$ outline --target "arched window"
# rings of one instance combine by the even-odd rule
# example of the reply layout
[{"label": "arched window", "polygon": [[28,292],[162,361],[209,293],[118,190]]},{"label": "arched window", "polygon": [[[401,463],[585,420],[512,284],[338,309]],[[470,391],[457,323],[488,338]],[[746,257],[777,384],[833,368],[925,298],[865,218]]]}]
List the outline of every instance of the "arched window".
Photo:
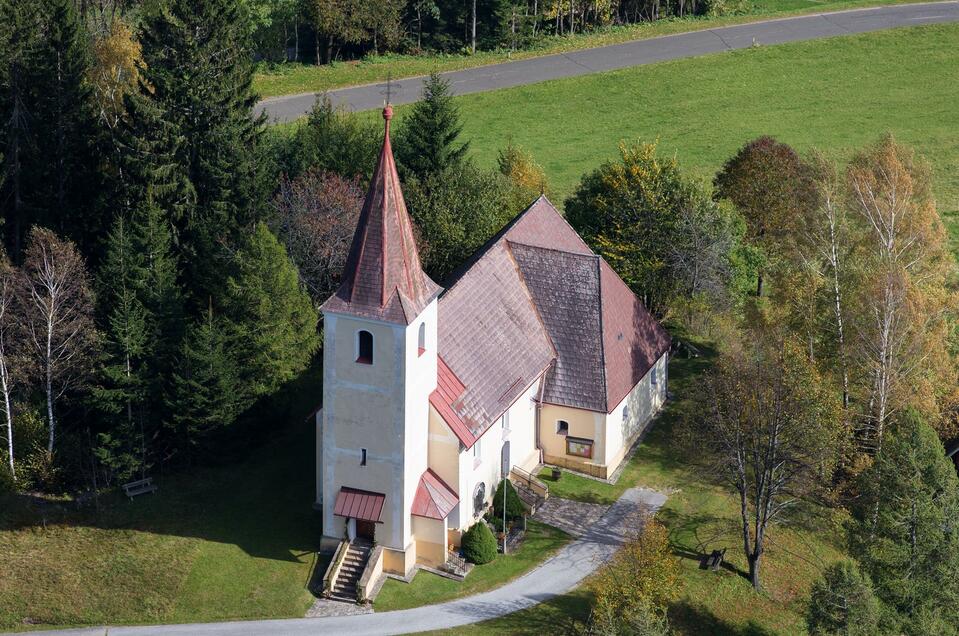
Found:
[{"label": "arched window", "polygon": [[373,336],[369,331],[362,330],[357,333],[357,357],[356,362],[363,364],[373,364]]},{"label": "arched window", "polygon": [[419,325],[418,334],[418,355],[422,355],[426,349],[426,326],[425,321]]}]

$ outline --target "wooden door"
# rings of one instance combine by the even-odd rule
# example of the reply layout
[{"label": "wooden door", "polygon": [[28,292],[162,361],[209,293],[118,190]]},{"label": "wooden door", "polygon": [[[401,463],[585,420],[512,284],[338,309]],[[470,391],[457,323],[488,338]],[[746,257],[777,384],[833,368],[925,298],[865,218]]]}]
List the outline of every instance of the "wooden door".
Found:
[{"label": "wooden door", "polygon": [[357,538],[372,541],[374,540],[375,528],[376,523],[368,521],[358,520],[356,522],[356,532]]}]

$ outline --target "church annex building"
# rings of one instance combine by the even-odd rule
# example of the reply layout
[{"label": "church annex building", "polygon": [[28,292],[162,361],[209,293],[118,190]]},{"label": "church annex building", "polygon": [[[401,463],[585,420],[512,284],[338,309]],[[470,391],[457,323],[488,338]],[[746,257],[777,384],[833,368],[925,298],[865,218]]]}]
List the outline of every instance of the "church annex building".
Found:
[{"label": "church annex building", "polygon": [[386,137],[361,213],[338,291],[324,303],[324,376],[322,409],[317,414],[316,506],[322,510],[324,547],[337,547],[343,540],[375,542],[379,571],[410,577],[418,564],[440,569],[463,532],[482,517],[501,478],[533,471],[541,464],[554,464],[602,478],[610,476],[666,399],[668,335],[608,264],[589,248],[547,199],[542,196],[480,249],[442,289],[423,272],[391,149],[389,130],[392,107],[385,107]]}]

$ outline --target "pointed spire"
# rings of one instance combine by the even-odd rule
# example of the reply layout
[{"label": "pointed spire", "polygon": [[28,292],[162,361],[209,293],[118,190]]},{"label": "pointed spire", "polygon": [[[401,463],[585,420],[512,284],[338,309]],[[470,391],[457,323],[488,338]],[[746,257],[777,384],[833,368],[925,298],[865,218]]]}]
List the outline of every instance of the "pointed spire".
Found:
[{"label": "pointed spire", "polygon": [[440,292],[441,288],[426,275],[421,266],[412,226],[405,204],[391,147],[390,124],[393,113],[392,106],[388,102],[383,109],[385,129],[383,146],[367,193],[347,260],[343,271],[341,288],[322,306],[323,311],[352,314],[364,317],[409,325],[415,318]]}]

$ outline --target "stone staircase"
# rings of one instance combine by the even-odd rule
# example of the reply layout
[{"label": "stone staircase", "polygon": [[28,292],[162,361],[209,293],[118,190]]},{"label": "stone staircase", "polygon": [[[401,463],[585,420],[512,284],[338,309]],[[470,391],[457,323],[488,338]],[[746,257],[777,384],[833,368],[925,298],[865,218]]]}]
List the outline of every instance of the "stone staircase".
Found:
[{"label": "stone staircase", "polygon": [[331,598],[336,600],[353,603],[357,603],[357,584],[362,576],[370,556],[373,546],[369,542],[358,539],[350,544],[333,586],[331,594]]},{"label": "stone staircase", "polygon": [[514,466],[511,470],[509,478],[520,499],[529,509],[532,516],[542,505],[548,496],[548,486],[530,473],[527,472],[518,467]]}]

